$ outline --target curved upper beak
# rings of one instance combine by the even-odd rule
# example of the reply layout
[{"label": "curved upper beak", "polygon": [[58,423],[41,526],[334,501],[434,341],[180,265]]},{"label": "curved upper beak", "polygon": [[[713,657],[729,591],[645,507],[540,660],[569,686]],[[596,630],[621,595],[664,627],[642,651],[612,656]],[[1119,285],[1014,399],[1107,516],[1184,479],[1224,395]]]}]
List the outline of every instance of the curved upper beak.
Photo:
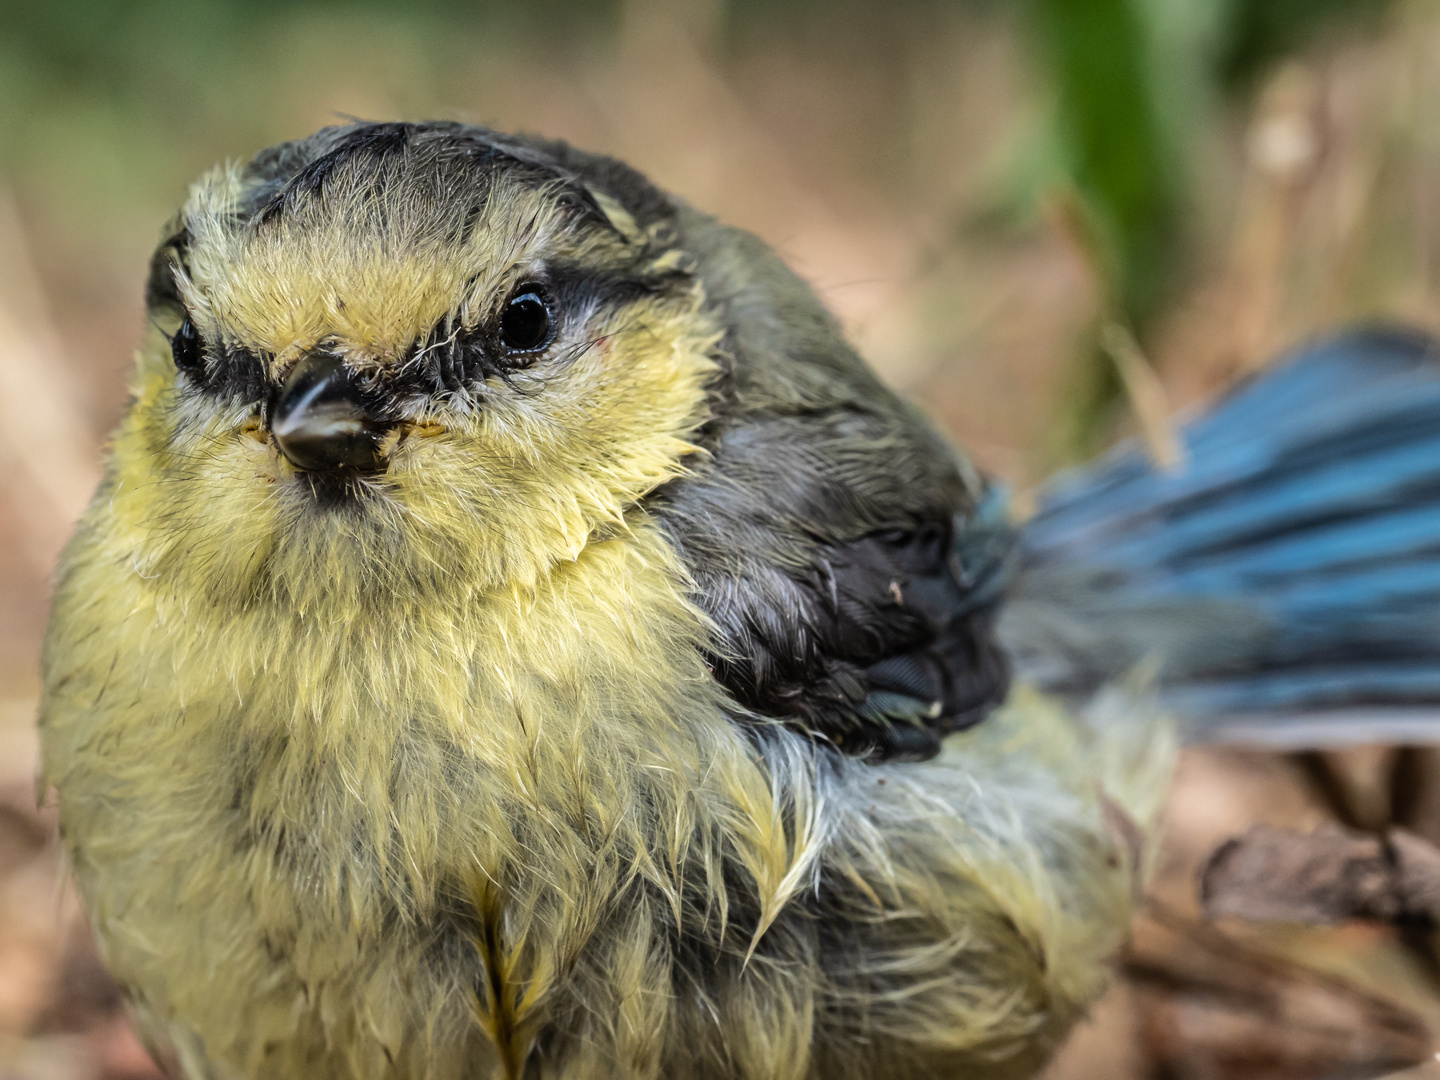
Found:
[{"label": "curved upper beak", "polygon": [[319,472],[345,469],[370,472],[384,469],[385,457],[380,445],[391,426],[368,405],[358,381],[339,356],[324,351],[306,355],[288,375],[271,408],[270,430],[280,450],[289,461],[301,470]]}]

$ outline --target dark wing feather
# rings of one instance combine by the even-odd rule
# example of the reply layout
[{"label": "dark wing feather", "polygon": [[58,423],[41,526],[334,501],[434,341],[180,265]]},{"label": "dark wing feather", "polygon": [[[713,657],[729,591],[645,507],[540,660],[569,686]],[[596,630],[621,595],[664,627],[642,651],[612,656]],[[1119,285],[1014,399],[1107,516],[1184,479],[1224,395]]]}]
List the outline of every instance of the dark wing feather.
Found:
[{"label": "dark wing feather", "polygon": [[755,560],[697,564],[698,595],[722,633],[712,664],[716,674],[741,704],[756,713],[787,720],[824,736],[846,751],[887,757],[933,755],[943,734],[980,721],[1007,687],[1006,668],[991,629],[1009,544],[1009,529],[1004,523],[961,513],[948,522],[869,534],[847,543],[811,544],[802,564],[789,569]]},{"label": "dark wing feather", "polygon": [[880,384],[849,347],[810,291],[753,238],[683,210],[681,236],[726,332],[723,374],[713,390],[711,421],[699,436],[710,456],[690,476],[667,487],[651,504],[696,581],[696,598],[719,628],[711,663],[716,676],[748,711],[803,727],[850,753],[924,758],[936,752],[943,734],[979,721],[1004,694],[1009,676],[992,628],[1011,539],[1002,503],[918,413]]}]

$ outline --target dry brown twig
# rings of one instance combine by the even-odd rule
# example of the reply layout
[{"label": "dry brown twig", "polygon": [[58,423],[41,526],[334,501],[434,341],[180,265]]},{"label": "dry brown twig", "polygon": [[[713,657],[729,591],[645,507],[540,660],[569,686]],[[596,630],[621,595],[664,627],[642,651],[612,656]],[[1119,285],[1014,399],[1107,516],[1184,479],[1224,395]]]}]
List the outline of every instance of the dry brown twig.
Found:
[{"label": "dry brown twig", "polygon": [[1210,917],[1234,916],[1260,922],[1286,921],[1329,926],[1356,918],[1400,924],[1440,926],[1440,848],[1402,829],[1390,829],[1383,837],[1330,825],[1308,834],[1264,826],[1255,827],[1243,836],[1226,842],[1212,855],[1202,874],[1202,903]]}]

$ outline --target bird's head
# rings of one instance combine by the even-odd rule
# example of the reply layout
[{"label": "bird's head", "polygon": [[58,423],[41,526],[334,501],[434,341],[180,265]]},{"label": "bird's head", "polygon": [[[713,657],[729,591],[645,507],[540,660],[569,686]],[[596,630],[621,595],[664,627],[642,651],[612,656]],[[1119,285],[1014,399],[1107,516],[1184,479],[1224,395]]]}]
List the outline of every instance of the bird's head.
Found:
[{"label": "bird's head", "polygon": [[459,126],[385,124],[334,128],[263,153],[244,167],[218,169],[198,183],[154,259],[147,298],[153,330],[141,355],[135,400],[118,437],[109,490],[129,493],[137,569],[224,600],[275,595],[306,608],[329,596],[382,592],[419,600],[443,590],[525,586],[608,530],[621,529],[637,500],[682,470],[690,434],[703,419],[718,332],[666,222],[674,208],[637,176],[616,165],[607,189],[567,168],[565,147],[526,143]]}]

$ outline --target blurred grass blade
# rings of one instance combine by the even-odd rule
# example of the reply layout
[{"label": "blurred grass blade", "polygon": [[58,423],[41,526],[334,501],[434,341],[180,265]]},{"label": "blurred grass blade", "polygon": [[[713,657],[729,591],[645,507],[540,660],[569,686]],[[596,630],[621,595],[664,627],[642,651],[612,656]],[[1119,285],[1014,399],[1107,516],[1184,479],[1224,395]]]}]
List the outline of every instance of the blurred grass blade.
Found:
[{"label": "blurred grass blade", "polygon": [[[1052,74],[1057,131],[1081,206],[1086,244],[1100,278],[1106,310],[1101,319],[1133,327],[1142,340],[1169,298],[1182,261],[1178,252],[1180,196],[1172,143],[1162,131],[1145,26],[1132,0],[1032,0],[1033,18]],[[1092,345],[1076,378],[1061,426],[1065,444],[1060,450],[1065,457],[1086,457],[1099,443],[1123,388],[1102,348]]]}]

